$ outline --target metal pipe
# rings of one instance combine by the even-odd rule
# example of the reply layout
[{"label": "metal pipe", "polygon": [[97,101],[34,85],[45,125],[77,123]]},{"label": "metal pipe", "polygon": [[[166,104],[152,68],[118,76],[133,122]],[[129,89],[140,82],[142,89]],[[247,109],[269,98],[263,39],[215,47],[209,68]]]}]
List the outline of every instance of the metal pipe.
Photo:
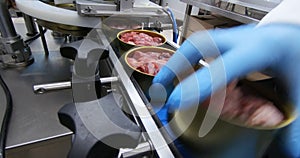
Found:
[{"label": "metal pipe", "polygon": [[47,84],[35,85],[33,87],[34,92],[40,94],[44,93],[48,91],[59,90],[71,88],[71,81],[68,81],[64,82],[51,83]]},{"label": "metal pipe", "polygon": [[43,29],[43,27],[39,25],[38,26],[39,31],[41,38],[42,42],[45,54],[47,57],[49,54],[49,52],[46,40],[45,36],[43,32],[44,32]]},{"label": "metal pipe", "polygon": [[[51,83],[35,85],[33,87],[34,92],[40,94],[42,94],[49,91],[58,90],[67,89],[72,88],[72,84],[71,81],[64,81],[66,82],[61,82]],[[102,77],[104,78],[100,78],[101,85],[102,84],[106,84],[114,82],[116,82],[118,81],[118,77]]]},{"label": "metal pipe", "polygon": [[8,7],[5,1],[6,0],[0,0],[0,28],[1,36],[4,38],[16,37],[17,35],[16,31],[11,18],[10,14],[8,10]]},{"label": "metal pipe", "polygon": [[187,37],[187,29],[189,22],[193,6],[188,4],[186,7],[185,15],[184,19],[185,23],[184,21],[183,25],[182,38],[181,38],[179,43],[183,43]]},{"label": "metal pipe", "polygon": [[38,33],[37,30],[34,20],[32,17],[28,15],[23,13],[23,17],[25,22],[25,25],[27,29],[27,35],[29,36],[33,36],[37,34]]}]

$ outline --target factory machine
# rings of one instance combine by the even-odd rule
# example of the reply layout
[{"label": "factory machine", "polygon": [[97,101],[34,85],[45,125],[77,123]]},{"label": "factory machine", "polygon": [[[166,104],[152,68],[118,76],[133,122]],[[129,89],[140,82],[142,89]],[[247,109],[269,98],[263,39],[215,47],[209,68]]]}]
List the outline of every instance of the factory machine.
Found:
[{"label": "factory machine", "polygon": [[[1,67],[0,71],[2,88],[0,92],[1,104],[6,106],[1,107],[1,147],[7,147],[0,153],[12,158],[19,157],[67,157],[74,158],[90,157],[182,157],[175,145],[172,130],[164,127],[156,115],[149,97],[136,77],[123,64],[122,56],[126,51],[120,46],[116,36],[121,29],[147,29],[159,32],[168,29],[174,30],[173,41],[168,40],[162,47],[175,50],[179,47],[176,43],[178,27],[170,9],[162,6],[160,1],[136,0],[77,0],[73,1],[63,0],[16,0],[18,10],[23,14],[27,35],[32,38],[26,39],[17,33],[9,11],[5,0],[1,0],[0,7],[1,32],[0,41],[0,59]],[[242,17],[241,22],[249,22],[252,18],[238,15],[216,7],[214,3],[207,3],[207,1],[182,1],[187,4],[187,14],[191,13],[191,7],[196,4],[201,9],[205,9],[212,12],[217,11],[229,17]],[[45,36],[46,30],[50,30],[55,38],[61,37],[59,52],[49,50],[49,42]],[[27,45],[35,38],[40,36],[43,50],[33,50],[34,45]]]},{"label": "factory machine", "polygon": [[[1,115],[3,124],[1,132],[6,139],[3,144],[7,149],[1,152],[8,157],[118,157],[178,157],[179,153],[170,140],[169,136],[157,118],[148,99],[133,76],[123,67],[121,57],[124,50],[120,49],[116,41],[116,33],[124,28],[116,28],[112,26],[130,26],[125,29],[134,29],[131,27],[160,31],[173,28],[174,20],[166,7],[162,7],[156,3],[142,0],[88,0],[64,1],[38,1],[16,0],[17,10],[23,14],[27,33],[31,38],[27,39],[18,34],[13,23],[6,1],[1,0],[1,35],[0,50],[1,72],[5,89],[1,90],[1,97],[5,96],[3,104],[7,106],[0,110],[6,114]],[[51,30],[55,38],[62,37],[60,50],[54,52],[49,49],[49,42],[45,35],[46,30]],[[38,52],[34,50],[33,45],[29,45],[30,39],[40,37],[43,50]],[[176,44],[168,41],[164,47],[176,50]]]}]

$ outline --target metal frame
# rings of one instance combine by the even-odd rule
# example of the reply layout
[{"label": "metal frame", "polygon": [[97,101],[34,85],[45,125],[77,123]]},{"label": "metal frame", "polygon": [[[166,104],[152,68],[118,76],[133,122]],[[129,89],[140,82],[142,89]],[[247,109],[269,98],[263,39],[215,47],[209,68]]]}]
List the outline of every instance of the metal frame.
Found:
[{"label": "metal frame", "polygon": [[160,157],[166,157],[170,158],[175,157],[173,153],[169,147],[167,142],[161,132],[156,123],[153,119],[151,114],[143,100],[139,94],[133,83],[127,74],[115,53],[113,49],[105,37],[100,35],[103,35],[102,31],[98,29],[99,34],[102,41],[105,46],[108,46],[109,53],[109,57],[113,64],[115,69],[118,74],[119,81],[123,84],[124,87],[127,92],[129,97],[132,102],[134,108],[142,123],[144,128],[147,133],[154,148],[159,158]]},{"label": "metal frame", "polygon": [[[121,1],[117,4],[113,2],[103,2],[105,1],[99,2],[84,0],[76,0],[76,6],[78,14],[82,16],[106,16],[119,15],[130,16],[151,17],[161,17],[168,16],[162,11],[162,7],[158,5],[148,6],[136,6],[132,4],[132,6],[128,6],[133,2],[131,1],[125,0],[127,1]],[[155,4],[152,2],[148,2],[153,4]]]},{"label": "metal frame", "polygon": [[218,7],[204,2],[200,0],[181,0],[182,2],[187,3],[189,7],[194,7],[192,6],[198,7],[205,10],[218,14],[231,19],[238,21],[242,23],[258,23],[259,21],[260,20],[251,17],[234,12],[228,10],[222,9]]}]

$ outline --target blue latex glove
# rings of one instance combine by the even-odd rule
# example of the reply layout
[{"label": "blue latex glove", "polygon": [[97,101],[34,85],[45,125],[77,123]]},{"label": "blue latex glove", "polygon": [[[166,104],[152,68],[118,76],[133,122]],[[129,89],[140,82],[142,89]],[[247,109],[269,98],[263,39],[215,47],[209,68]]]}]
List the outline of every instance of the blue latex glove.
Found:
[{"label": "blue latex glove", "polygon": [[[299,109],[300,105],[300,26],[285,24],[271,24],[255,28],[255,25],[246,25],[227,29],[211,30],[207,32],[199,32],[195,33],[186,40],[172,57],[156,76],[153,81],[156,86],[160,84],[167,86],[173,83],[175,76],[181,81],[175,88],[169,97],[164,108],[171,112],[178,108],[190,108],[198,105],[214,92],[221,88],[223,88],[229,83],[235,79],[243,77],[251,72],[257,71],[270,70],[274,76],[280,79],[287,88],[292,101]],[[298,119],[287,127],[282,129],[278,140],[281,150],[289,157],[300,157],[300,120]],[[210,66],[202,68],[194,72],[191,69],[201,58],[216,57],[214,61],[210,63]],[[167,117],[166,110],[159,112],[159,117]]]}]

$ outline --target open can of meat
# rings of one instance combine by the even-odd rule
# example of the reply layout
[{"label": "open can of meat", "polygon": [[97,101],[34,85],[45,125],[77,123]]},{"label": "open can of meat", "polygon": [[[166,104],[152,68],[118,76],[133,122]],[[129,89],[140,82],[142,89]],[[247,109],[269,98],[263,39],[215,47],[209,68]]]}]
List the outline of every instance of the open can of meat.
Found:
[{"label": "open can of meat", "polygon": [[166,48],[160,47],[146,46],[142,46],[144,47],[140,47],[134,48],[130,50],[124,55],[124,59],[126,67],[128,71],[127,71],[130,75],[132,74],[138,83],[145,94],[147,94],[148,90],[152,83],[153,77],[157,74],[160,69],[169,59],[175,52],[176,51]]},{"label": "open can of meat", "polygon": [[[210,101],[208,100],[205,101],[195,109],[182,109],[170,114],[169,124],[174,134],[179,136],[178,140],[192,153],[198,157],[220,158],[229,157],[255,157],[259,158],[263,157],[268,147],[273,139],[280,129],[288,125],[294,121],[296,117],[296,112],[294,107],[287,99],[283,97],[285,93],[281,92],[272,78],[265,80],[257,81],[241,80],[236,84],[228,86],[222,111],[219,116],[207,113],[208,105]],[[208,115],[216,118],[216,121],[210,130],[204,135],[199,133],[205,125],[202,124]],[[227,104],[236,104],[231,107]]]},{"label": "open can of meat", "polygon": [[161,46],[166,43],[167,40],[165,36],[157,32],[148,30],[122,30],[124,31],[120,31],[117,35],[117,38],[119,42],[119,46],[122,51],[127,51],[133,48],[133,47],[148,46],[152,46],[157,47]]}]

